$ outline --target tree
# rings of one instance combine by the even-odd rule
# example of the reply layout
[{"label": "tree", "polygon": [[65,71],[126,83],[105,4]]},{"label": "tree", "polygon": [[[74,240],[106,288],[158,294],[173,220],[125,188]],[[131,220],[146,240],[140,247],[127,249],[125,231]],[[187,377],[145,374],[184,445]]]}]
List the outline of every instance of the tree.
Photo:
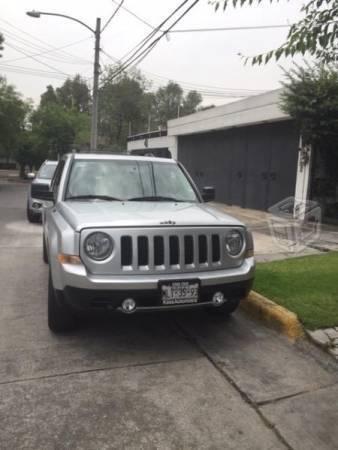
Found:
[{"label": "tree", "polygon": [[126,144],[126,139],[130,131],[133,133],[142,132],[146,128],[152,102],[152,95],[146,92],[146,80],[137,72],[131,74],[124,73],[115,78],[113,74],[116,72],[116,67],[108,66],[105,71],[102,77],[101,87],[99,93],[99,133],[104,142],[104,144],[114,148],[118,151],[125,148]]},{"label": "tree", "polygon": [[197,106],[202,102],[202,96],[195,91],[189,91],[186,96],[184,96],[182,87],[177,83],[170,81],[165,87],[161,87],[156,91],[154,100],[155,102],[154,108],[155,112],[155,120],[159,126],[166,127],[168,120],[193,113],[197,110]]},{"label": "tree", "polygon": [[20,95],[12,85],[7,84],[6,79],[0,77],[0,156],[5,157],[8,161],[12,156],[18,144],[21,134],[25,127],[25,121],[29,108],[29,104],[23,101]]},{"label": "tree", "polygon": [[[320,202],[323,216],[336,220],[338,212],[337,186],[338,182],[338,72],[336,68],[317,64],[313,67],[296,67],[286,75],[288,80],[284,83],[284,92],[282,96],[282,107],[297,123],[303,138],[303,144],[311,144],[312,149],[311,188],[311,199]],[[304,153],[304,163],[308,163],[308,154]]]},{"label": "tree", "polygon": [[70,109],[74,109],[79,112],[89,112],[90,92],[87,83],[82,79],[80,75],[76,75],[72,80],[68,78],[65,82],[61,87],[56,89],[56,95],[59,102],[66,108]]},{"label": "tree", "polygon": [[32,130],[36,138],[35,144],[43,154],[44,158],[55,158],[59,155],[72,150],[72,146],[83,145],[88,145],[89,139],[89,115],[72,110],[67,110],[61,105],[56,103],[50,104],[42,105],[31,115],[32,126]]},{"label": "tree", "polygon": [[23,179],[24,175],[25,167],[29,166],[30,170],[33,170],[33,167],[39,167],[45,158],[41,148],[37,144],[36,140],[37,136],[29,130],[25,130],[20,134],[20,138],[16,148],[13,155],[20,168],[20,175]]},{"label": "tree", "polygon": [[313,67],[309,66],[303,67],[296,66],[290,72],[286,73],[286,82],[283,83],[284,91],[281,97],[281,104],[284,111],[294,118],[299,128],[305,143],[313,145],[317,147],[332,147],[336,151],[338,143],[338,71],[331,67],[325,67],[321,64],[318,64]]},{"label": "tree", "polygon": [[45,106],[49,104],[53,104],[58,103],[58,101],[56,93],[53,86],[52,85],[48,85],[46,89],[47,89],[40,97],[40,106]]},{"label": "tree", "polygon": [[68,78],[61,87],[56,89],[52,86],[48,85],[45,92],[41,96],[40,104],[43,106],[48,103],[56,103],[60,105],[65,109],[74,110],[80,112],[89,113],[90,97],[90,92],[87,83],[82,79],[80,75],[77,75],[73,78]]},{"label": "tree", "polygon": [[[257,55],[252,58],[245,58],[251,60],[252,64],[265,64],[273,58],[277,61],[283,56],[288,57],[297,54],[304,55],[308,53],[320,61],[326,63],[338,60],[338,0],[308,0],[301,8],[301,12],[305,15],[302,19],[290,27],[286,41],[281,46],[266,53]],[[262,0],[216,0],[212,2],[215,6],[216,11],[222,4],[224,11],[230,3],[235,6],[241,6],[258,4],[262,3]],[[268,0],[271,4],[273,0]]]},{"label": "tree", "polygon": [[62,154],[76,147],[86,148],[89,146],[90,134],[89,106],[90,98],[89,89],[85,81],[77,74],[73,79],[67,79],[61,87],[56,89],[52,86],[48,85],[45,92],[41,96],[39,107],[34,111],[31,117],[33,129],[33,137],[32,141],[38,158],[56,158],[58,154]]},{"label": "tree", "polygon": [[158,125],[165,127],[167,126],[167,121],[180,116],[180,109],[182,105],[183,97],[183,90],[180,85],[174,82],[170,81],[166,86],[158,89],[155,95],[155,107]]},{"label": "tree", "polygon": [[[1,53],[2,52],[4,48],[2,44],[4,43],[4,38],[2,34],[0,32],[0,51]],[[0,52],[0,56],[1,58],[2,56],[2,55]]]},{"label": "tree", "polygon": [[183,100],[183,104],[182,111],[181,115],[186,115],[191,114],[195,112],[202,101],[202,96],[196,91],[189,91],[186,96]]}]

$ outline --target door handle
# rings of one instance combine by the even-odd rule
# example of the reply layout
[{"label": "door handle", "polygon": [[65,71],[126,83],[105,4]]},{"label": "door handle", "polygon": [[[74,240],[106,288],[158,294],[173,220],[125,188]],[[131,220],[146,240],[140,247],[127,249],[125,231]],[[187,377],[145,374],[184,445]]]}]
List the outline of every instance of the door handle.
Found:
[{"label": "door handle", "polygon": [[277,176],[276,172],[271,172],[270,175],[270,179],[274,181],[274,179],[275,181]]},{"label": "door handle", "polygon": [[267,180],[268,178],[268,173],[267,172],[263,172],[262,171],[261,176],[263,180]]}]

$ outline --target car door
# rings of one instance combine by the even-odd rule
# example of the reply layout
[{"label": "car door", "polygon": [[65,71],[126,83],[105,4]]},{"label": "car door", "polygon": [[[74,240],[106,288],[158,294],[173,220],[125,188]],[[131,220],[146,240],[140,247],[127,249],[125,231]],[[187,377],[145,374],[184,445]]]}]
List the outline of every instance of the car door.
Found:
[{"label": "car door", "polygon": [[[48,241],[54,228],[52,215],[55,210],[55,203],[49,202],[48,201],[48,205],[44,206],[43,213],[43,225],[46,242],[48,246]],[[50,190],[53,192],[54,202],[56,202],[58,192],[63,171],[65,165],[65,161],[63,158],[58,164],[53,177],[51,184]]]}]

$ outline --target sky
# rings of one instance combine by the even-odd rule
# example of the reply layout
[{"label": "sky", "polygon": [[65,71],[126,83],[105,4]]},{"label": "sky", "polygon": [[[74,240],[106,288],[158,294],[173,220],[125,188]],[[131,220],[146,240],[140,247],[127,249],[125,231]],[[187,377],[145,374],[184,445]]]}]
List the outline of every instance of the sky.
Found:
[{"label": "sky", "polygon": [[[32,9],[69,15],[75,17],[94,28],[96,17],[101,17],[103,25],[117,6],[112,0],[81,1],[77,0],[0,0],[0,30],[5,37],[3,56],[0,60],[0,75],[5,75],[8,81],[16,86],[25,98],[31,98],[38,104],[41,93],[45,91],[47,85],[60,86],[67,77],[80,73],[91,84],[94,48],[93,37],[89,30],[74,22],[57,17],[43,16],[39,19],[30,18],[24,12]],[[219,105],[229,101],[223,93],[227,90],[253,90],[258,92],[279,88],[283,75],[283,68],[287,70],[294,62],[290,59],[281,59],[277,65],[274,61],[265,66],[245,65],[239,54],[250,56],[273,49],[284,42],[289,28],[191,33],[170,33],[169,37],[162,40],[138,67],[152,83],[153,90],[171,80],[180,82],[185,88],[194,87],[201,92],[222,91],[222,96],[204,96],[203,105]],[[271,5],[269,0],[263,1],[264,5],[216,11],[208,0],[202,0],[176,25],[176,29],[276,25],[291,24],[300,18],[300,10],[303,0],[281,0]],[[102,34],[101,49],[101,66],[113,63],[109,57],[120,59],[152,30],[122,8]],[[174,10],[181,0],[125,0],[122,5],[155,27]]]}]

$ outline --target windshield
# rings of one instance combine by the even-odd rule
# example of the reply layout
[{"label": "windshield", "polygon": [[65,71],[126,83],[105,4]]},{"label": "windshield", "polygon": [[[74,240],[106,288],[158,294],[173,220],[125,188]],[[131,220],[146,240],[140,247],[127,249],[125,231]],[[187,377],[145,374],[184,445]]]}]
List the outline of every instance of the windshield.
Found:
[{"label": "windshield", "polygon": [[139,201],[174,201],[197,202],[198,198],[192,186],[178,165],[172,163],[125,160],[74,160],[66,192],[65,199],[84,199]]},{"label": "windshield", "polygon": [[40,169],[38,173],[37,178],[48,179],[52,179],[57,165],[57,163],[53,164],[44,164]]}]

